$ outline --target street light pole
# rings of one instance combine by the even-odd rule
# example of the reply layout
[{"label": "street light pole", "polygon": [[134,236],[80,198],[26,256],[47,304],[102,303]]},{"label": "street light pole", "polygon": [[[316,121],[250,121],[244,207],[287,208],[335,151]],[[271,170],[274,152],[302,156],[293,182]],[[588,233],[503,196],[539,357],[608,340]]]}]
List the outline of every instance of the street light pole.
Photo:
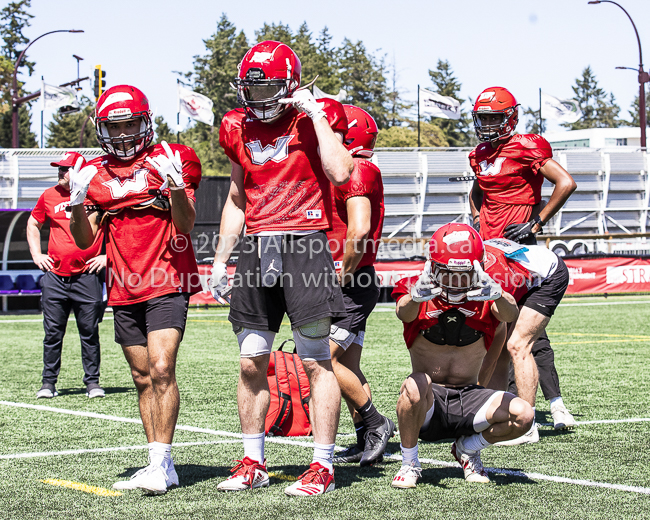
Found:
[{"label": "street light pole", "polygon": [[32,44],[41,38],[50,34],[61,32],[78,33],[83,33],[83,30],[55,30],[43,34],[30,42],[27,46],[20,54],[14,67],[12,87],[12,148],[19,148],[19,129],[18,110],[20,103],[18,103],[18,93],[17,74],[20,63],[26,52]]},{"label": "street light pole", "polygon": [[647,145],[646,134],[646,111],[645,88],[645,83],[650,81],[650,75],[643,70],[642,50],[639,35],[635,24],[628,12],[619,4],[611,0],[592,0],[587,3],[589,4],[612,3],[624,11],[633,26],[638,43],[639,53],[639,66],[638,70],[639,92],[639,116],[641,136],[641,147],[644,151]]}]

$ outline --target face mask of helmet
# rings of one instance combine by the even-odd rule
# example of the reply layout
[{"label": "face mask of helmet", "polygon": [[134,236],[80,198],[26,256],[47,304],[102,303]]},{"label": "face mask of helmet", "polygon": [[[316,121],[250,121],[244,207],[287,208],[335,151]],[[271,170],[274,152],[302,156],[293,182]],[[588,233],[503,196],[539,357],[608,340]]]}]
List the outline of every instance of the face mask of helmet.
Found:
[{"label": "face mask of helmet", "polygon": [[[489,141],[490,142],[510,137],[514,132],[514,128],[506,128],[516,108],[511,108],[501,111],[473,111],[472,115],[475,127],[477,137],[483,142]],[[516,125],[516,121],[513,123]]]},{"label": "face mask of helmet", "polygon": [[[153,130],[149,116],[146,112],[137,117],[115,118],[109,120],[103,119],[97,122],[97,138],[103,150],[121,160],[128,160],[136,156],[138,153],[149,145],[153,137]],[[120,121],[129,119],[136,119],[140,121],[139,129],[136,133],[129,135],[121,135],[114,138],[109,135],[108,125],[113,122]]]},{"label": "face mask of helmet", "polygon": [[459,305],[466,301],[466,293],[476,287],[478,283],[478,277],[473,268],[469,269],[455,269],[443,264],[435,263],[432,276],[436,283],[443,289],[440,298],[451,304]]},{"label": "face mask of helmet", "polygon": [[289,79],[265,79],[265,75],[263,69],[252,68],[247,71],[245,79],[236,79],[238,102],[246,108],[248,113],[252,118],[268,122],[277,119],[286,108],[286,105],[282,105],[278,101],[289,96],[291,87],[293,82]]}]

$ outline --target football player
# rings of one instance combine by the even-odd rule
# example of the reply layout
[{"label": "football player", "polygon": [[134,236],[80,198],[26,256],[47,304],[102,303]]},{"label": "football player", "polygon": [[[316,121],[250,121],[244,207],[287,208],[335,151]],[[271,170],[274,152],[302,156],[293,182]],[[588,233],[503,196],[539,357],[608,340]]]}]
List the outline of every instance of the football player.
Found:
[{"label": "football player", "polygon": [[[540,342],[539,337],[544,334],[547,326],[568,287],[569,279],[568,269],[563,260],[544,246],[522,245],[506,239],[492,239],[484,242],[486,252],[485,271],[502,285],[503,290],[513,295],[520,308],[519,316],[507,340],[507,349],[502,350],[506,356],[496,357],[503,345],[496,345],[490,356],[495,358],[487,363],[489,371],[494,368],[493,361],[498,362],[496,377],[497,382],[507,376],[508,359],[511,355],[516,385],[512,390],[517,390],[518,395],[528,401],[532,397],[532,405],[534,411],[534,400],[537,387],[536,371],[531,372],[531,367],[535,369],[535,363],[527,363],[533,345]],[[576,426],[574,418],[568,411],[562,414],[558,412],[557,401],[551,400],[551,408],[555,429],[560,422],[563,428]],[[535,422],[525,435],[511,441],[499,443],[505,445],[513,445],[537,442],[540,438]],[[491,379],[491,373],[484,372],[481,381],[490,381],[489,388],[506,387],[502,381],[498,383]],[[555,386],[560,387],[555,373]]]},{"label": "football player", "polygon": [[218,485],[218,490],[235,491],[268,486],[269,481],[264,454],[265,418],[270,400],[266,374],[273,342],[285,313],[289,316],[298,355],[302,360],[311,384],[310,408],[315,442],[314,457],[308,470],[293,484],[285,489],[287,495],[310,496],[334,490],[332,459],[340,411],[340,390],[332,368],[328,338],[332,318],[345,316],[345,309],[325,231],[331,227],[332,215],[331,186],[346,184],[354,167],[351,155],[342,144],[349,124],[341,103],[327,99],[316,100],[307,88],[301,89],[301,62],[293,50],[282,42],[264,41],[252,47],[242,59],[236,84],[241,108],[228,112],[221,122],[220,143],[231,162],[231,186],[221,219],[220,240],[212,272],[213,296],[217,299],[223,296],[227,286],[226,264],[245,225],[233,285],[229,318],[240,347],[240,376],[237,392],[245,455],[233,469],[230,477]]},{"label": "football player", "polygon": [[[170,453],[179,408],[179,393],[175,375],[176,357],[185,327],[189,296],[201,290],[197,266],[189,234],[193,227],[195,218],[195,193],[201,177],[201,163],[192,148],[174,144],[151,145],[154,136],[148,99],[139,89],[127,84],[109,88],[98,100],[95,111],[96,138],[107,155],[92,160],[84,168],[79,161],[70,174],[71,231],[78,246],[85,249],[92,244],[101,222],[106,226],[107,281],[108,303],[114,310],[115,342],[121,345],[138,393],[140,414],[149,446],[149,465],[136,473],[130,479],[113,485],[115,489],[142,489],[148,494],[163,494],[179,481]],[[85,208],[83,204],[85,195],[95,207]]]},{"label": "football player", "polygon": [[[470,164],[477,177],[471,192],[470,203],[475,226],[484,240],[502,237],[524,244],[537,244],[536,235],[542,231],[542,226],[558,212],[576,188],[575,182],[568,172],[552,158],[553,153],[550,145],[542,136],[534,134],[515,134],[518,118],[518,104],[513,96],[506,88],[492,87],[483,91],[478,97],[472,113],[477,137],[482,142],[470,154]],[[540,337],[532,346],[525,358],[524,366],[514,366],[514,373],[530,373],[535,390],[539,381],[546,399],[550,400],[555,428],[562,428],[575,425],[573,418],[562,401],[558,375],[554,363],[554,354],[546,332],[542,331]],[[541,189],[545,178],[555,185],[548,203],[541,209]],[[520,388],[521,395],[534,407],[534,396],[530,396],[530,389],[527,384],[525,388]],[[506,366],[508,352],[504,350],[501,366]],[[511,391],[516,389],[514,375],[510,385]]]},{"label": "football player", "polygon": [[379,295],[379,286],[374,266],[382,231],[384,210],[383,197],[383,187],[380,170],[370,160],[378,133],[378,127],[370,114],[356,106],[344,105],[349,130],[343,143],[353,157],[355,166],[349,182],[344,185],[333,188],[333,228],[328,234],[329,244],[340,280],[346,308],[346,316],[331,325],[330,346],[333,368],[345,399],[352,416],[357,436],[357,443],[334,457],[334,463],[359,462],[362,467],[381,461],[389,439],[394,435],[395,427],[393,422],[379,413],[372,402],[370,388],[360,368],[360,361],[367,319],[377,303]]},{"label": "football player", "polygon": [[402,457],[402,466],[392,482],[394,488],[414,488],[422,470],[418,457],[418,440],[435,441],[450,438],[455,439],[451,451],[463,470],[467,482],[488,483],[489,478],[482,464],[479,451],[497,442],[517,438],[527,431],[533,421],[533,411],[529,404],[512,394],[479,386],[479,375],[484,359],[494,343],[496,334],[504,335],[505,323],[515,321],[519,312],[514,298],[483,270],[484,248],[481,238],[473,228],[465,224],[452,223],[444,225],[434,233],[430,242],[429,258],[421,275],[400,280],[392,293],[397,305],[397,316],[404,324],[404,337],[411,359],[413,371],[402,385],[397,405]]}]

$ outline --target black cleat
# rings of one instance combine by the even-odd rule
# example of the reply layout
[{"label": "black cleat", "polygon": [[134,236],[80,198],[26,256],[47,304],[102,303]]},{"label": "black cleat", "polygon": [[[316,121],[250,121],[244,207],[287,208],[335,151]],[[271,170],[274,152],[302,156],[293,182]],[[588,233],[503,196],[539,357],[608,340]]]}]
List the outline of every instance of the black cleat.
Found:
[{"label": "black cleat", "polygon": [[396,431],[395,424],[388,418],[384,416],[384,422],[379,428],[367,431],[365,435],[365,447],[360,462],[360,467],[368,466],[383,461],[383,454],[387,446],[389,439],[395,435]]},{"label": "black cleat", "polygon": [[359,446],[355,444],[340,452],[335,456],[333,458],[333,463],[356,463],[361,461],[364,452]]}]

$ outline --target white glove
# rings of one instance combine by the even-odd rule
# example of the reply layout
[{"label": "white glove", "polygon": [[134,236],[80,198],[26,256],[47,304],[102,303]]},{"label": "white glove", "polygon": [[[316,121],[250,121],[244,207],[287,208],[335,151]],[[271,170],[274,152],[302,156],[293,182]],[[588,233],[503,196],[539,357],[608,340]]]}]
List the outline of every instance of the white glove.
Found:
[{"label": "white glove", "polygon": [[499,299],[502,295],[502,289],[500,285],[490,277],[487,273],[483,271],[479,262],[475,260],[474,263],[474,268],[478,276],[479,282],[478,284],[479,288],[466,292],[467,300],[472,301],[491,301]]},{"label": "white glove", "polygon": [[74,166],[69,170],[70,188],[70,206],[76,206],[84,203],[90,183],[98,171],[94,165],[90,165],[80,168],[84,160],[80,157]]},{"label": "white glove", "polygon": [[424,266],[424,269],[415,285],[412,287],[410,292],[412,301],[417,302],[424,302],[429,301],[441,294],[442,288],[438,286],[431,276],[431,262],[427,261]]},{"label": "white glove", "polygon": [[294,92],[293,96],[290,98],[279,99],[279,103],[284,104],[292,104],[300,111],[308,115],[314,123],[327,115],[323,112],[324,103],[318,103],[311,92],[307,89],[302,89]]},{"label": "white glove", "polygon": [[152,165],[163,180],[163,185],[159,188],[162,190],[166,188],[168,184],[168,177],[171,178],[175,185],[180,188],[185,186],[182,174],[182,162],[180,157],[180,153],[178,150],[174,153],[166,141],[162,141],[161,143],[167,155],[158,155],[154,157],[147,157],[146,161]]},{"label": "white glove", "polygon": [[211,270],[211,282],[210,280],[211,292],[214,299],[218,301],[223,300],[226,294],[228,288],[227,269],[227,265],[222,262],[215,262]]}]

